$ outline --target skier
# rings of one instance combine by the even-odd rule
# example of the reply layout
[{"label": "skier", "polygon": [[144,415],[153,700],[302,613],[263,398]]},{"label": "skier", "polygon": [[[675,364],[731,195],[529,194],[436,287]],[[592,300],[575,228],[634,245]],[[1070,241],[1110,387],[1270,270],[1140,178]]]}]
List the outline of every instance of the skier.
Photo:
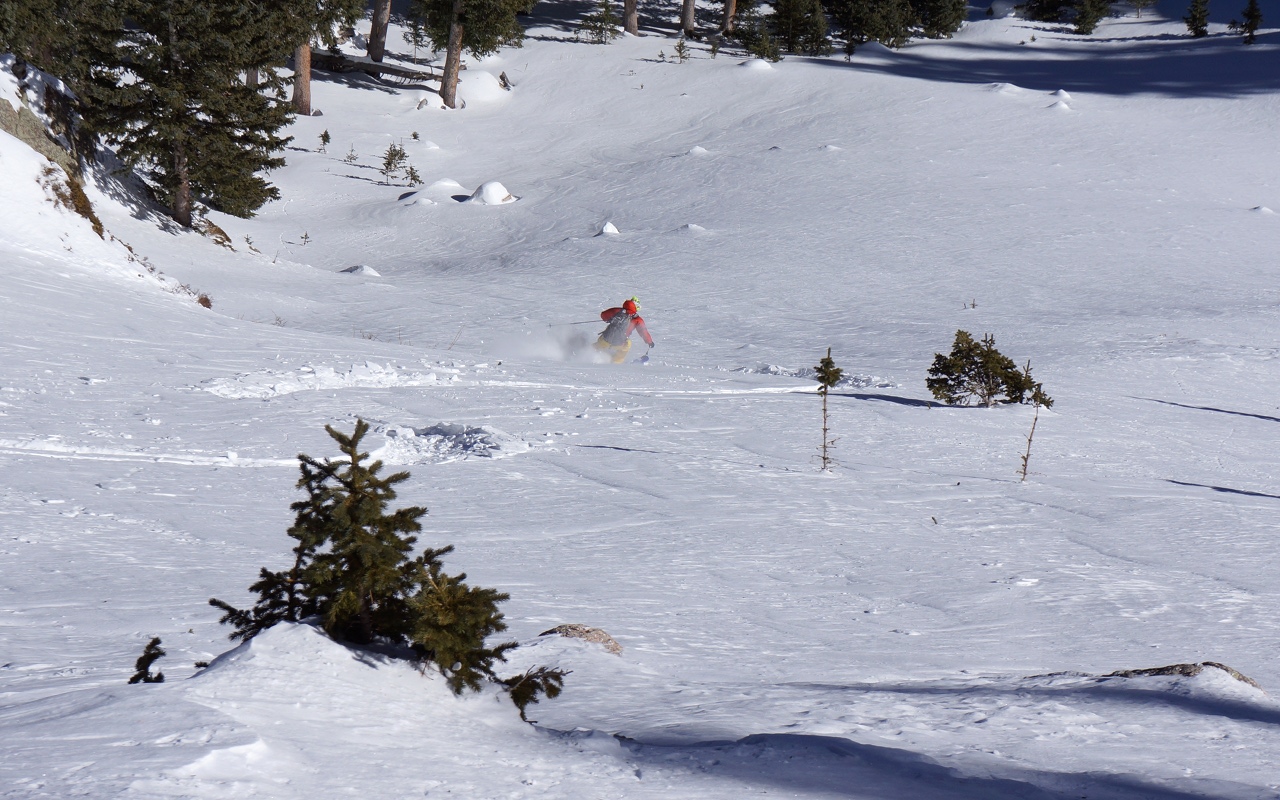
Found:
[{"label": "skier", "polygon": [[613,307],[601,312],[601,319],[609,324],[599,336],[594,348],[610,354],[613,363],[624,363],[631,348],[631,333],[637,330],[650,349],[654,346],[654,341],[648,331],[644,321],[639,315],[640,305],[634,296],[624,302],[621,307]]}]

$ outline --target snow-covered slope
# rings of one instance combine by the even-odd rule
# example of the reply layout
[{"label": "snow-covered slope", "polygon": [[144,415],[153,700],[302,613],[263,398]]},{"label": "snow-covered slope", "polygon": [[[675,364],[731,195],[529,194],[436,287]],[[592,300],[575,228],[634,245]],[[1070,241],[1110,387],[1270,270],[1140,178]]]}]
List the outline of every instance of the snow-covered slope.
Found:
[{"label": "snow-covered slope", "polygon": [[[313,89],[320,116],[296,121],[279,200],[248,221],[212,214],[232,246],[172,226],[108,174],[87,188],[108,235],[51,202],[39,156],[0,133],[0,747],[0,797],[620,797],[1113,798],[1275,798],[1280,638],[1276,548],[1277,279],[1276,33],[1245,49],[1216,22],[1207,41],[1182,38],[1181,7],[1106,22],[1085,42],[1055,26],[981,16],[951,41],[862,49],[850,60],[789,58],[767,69],[699,46],[688,64],[658,61],[673,41],[655,34],[602,47],[579,43],[543,9],[527,45],[469,65],[461,112],[441,111],[430,92],[321,78]],[[563,697],[533,708],[533,728],[492,695],[453,699],[431,675],[329,642],[305,625],[281,628],[197,671],[229,646],[207,597],[243,602],[259,567],[284,564],[298,453],[333,455],[323,424],[349,429],[357,416],[374,424],[380,456],[413,472],[401,500],[430,507],[422,543],[457,546],[447,565],[511,594],[512,672],[538,662],[572,669]],[[1017,480],[1033,410],[940,408],[928,401],[924,371],[959,329],[993,333],[1002,352],[1031,365],[1057,403],[1038,417],[1027,482]],[[588,354],[597,312],[635,293],[657,342],[649,366],[597,364]],[[819,404],[806,373],[830,347],[849,377],[831,397],[838,468],[818,472]],[[164,638],[167,684],[125,686],[134,659],[152,635]],[[1259,681],[1260,690],[1211,667],[1194,676],[1100,677],[1119,669],[1220,661]],[[376,169],[388,144],[402,143],[425,185],[387,185]],[[605,628],[624,651],[538,634],[563,622]]]}]

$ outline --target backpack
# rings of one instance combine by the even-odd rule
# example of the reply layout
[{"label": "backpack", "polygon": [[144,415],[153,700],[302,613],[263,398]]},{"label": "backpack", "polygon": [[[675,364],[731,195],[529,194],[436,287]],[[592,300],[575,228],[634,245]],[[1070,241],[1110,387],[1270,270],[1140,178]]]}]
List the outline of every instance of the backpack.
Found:
[{"label": "backpack", "polygon": [[600,339],[611,346],[620,346],[627,342],[629,331],[629,326],[635,315],[619,312],[610,319],[606,328],[600,335]]}]

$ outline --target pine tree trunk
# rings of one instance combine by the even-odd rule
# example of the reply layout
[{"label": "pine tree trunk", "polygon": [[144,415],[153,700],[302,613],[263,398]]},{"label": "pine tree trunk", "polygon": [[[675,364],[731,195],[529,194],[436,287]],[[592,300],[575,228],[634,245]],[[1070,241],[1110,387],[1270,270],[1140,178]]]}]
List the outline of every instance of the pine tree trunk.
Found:
[{"label": "pine tree trunk", "polygon": [[192,205],[190,179],[187,156],[184,145],[180,142],[175,145],[173,156],[173,176],[175,183],[172,193],[171,210],[174,220],[184,227],[190,228],[192,224]]},{"label": "pine tree trunk", "polygon": [[246,71],[245,82],[248,87],[257,89],[260,81],[259,68],[253,68]]},{"label": "pine tree trunk", "polygon": [[297,48],[294,57],[294,72],[292,104],[296,113],[302,116],[310,116],[312,112],[310,84],[311,80],[311,49],[309,43],[304,43]]},{"label": "pine tree trunk", "polygon": [[725,0],[724,15],[721,26],[721,32],[727,34],[732,33],[734,29],[736,14],[736,10],[737,0]]},{"label": "pine tree trunk", "polygon": [[441,98],[445,106],[449,108],[456,108],[456,96],[461,64],[462,47],[464,30],[462,20],[463,0],[455,0],[453,8],[453,16],[450,28],[444,69],[441,84]]},{"label": "pine tree trunk", "polygon": [[683,0],[681,19],[681,28],[687,38],[693,38],[696,33],[696,11],[695,0]]},{"label": "pine tree trunk", "polygon": [[623,16],[624,30],[628,33],[634,35],[639,35],[638,22],[638,0],[624,0],[623,5]]},{"label": "pine tree trunk", "polygon": [[384,57],[391,9],[391,0],[375,0],[374,10],[372,18],[372,23],[367,51],[368,57],[375,62],[382,62]]}]

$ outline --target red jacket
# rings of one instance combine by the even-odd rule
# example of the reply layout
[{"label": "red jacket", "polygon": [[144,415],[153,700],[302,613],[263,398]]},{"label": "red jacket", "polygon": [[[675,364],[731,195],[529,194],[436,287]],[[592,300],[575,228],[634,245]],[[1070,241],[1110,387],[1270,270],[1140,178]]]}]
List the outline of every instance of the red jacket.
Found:
[{"label": "red jacket", "polygon": [[[638,315],[632,315],[626,330],[626,337],[624,341],[628,340],[633,332],[638,330],[643,340],[649,345],[653,346],[653,340],[647,329],[644,320]],[[621,307],[614,307],[601,312],[601,319],[606,322],[610,322],[615,316],[626,313]]]}]

